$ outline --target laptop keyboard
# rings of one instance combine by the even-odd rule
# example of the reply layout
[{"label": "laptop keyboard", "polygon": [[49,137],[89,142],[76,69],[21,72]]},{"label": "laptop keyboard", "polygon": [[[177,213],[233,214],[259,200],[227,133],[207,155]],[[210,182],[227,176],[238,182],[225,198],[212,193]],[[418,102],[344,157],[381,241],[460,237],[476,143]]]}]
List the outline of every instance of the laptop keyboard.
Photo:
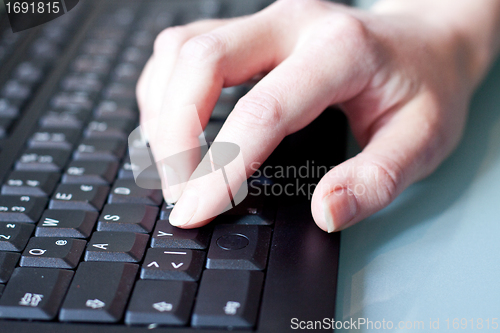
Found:
[{"label": "laptop keyboard", "polygon": [[[219,217],[207,227],[185,231],[169,225],[168,219],[172,206],[163,201],[161,190],[141,188],[135,184],[132,164],[127,152],[127,135],[139,124],[135,95],[135,85],[142,69],[151,52],[155,36],[165,27],[205,17],[219,17],[246,14],[244,6],[228,8],[229,2],[199,1],[197,7],[161,2],[82,2],[75,10],[43,26],[23,40],[23,34],[11,34],[6,29],[0,41],[0,56],[6,56],[22,43],[26,55],[3,81],[0,91],[0,138],[8,139],[52,67],[59,65],[60,55],[67,49],[75,55],[52,78],[56,84],[48,92],[45,105],[36,120],[36,129],[28,135],[1,187],[0,208],[0,318],[43,321],[110,323],[133,325],[155,325],[231,328],[251,328],[256,325],[273,229],[275,210],[260,197],[248,197],[241,205]],[[225,88],[205,133],[208,141],[213,139],[234,104],[248,87]],[[71,38],[80,27],[85,33],[76,44]],[[82,17],[92,16],[82,28]]]}]

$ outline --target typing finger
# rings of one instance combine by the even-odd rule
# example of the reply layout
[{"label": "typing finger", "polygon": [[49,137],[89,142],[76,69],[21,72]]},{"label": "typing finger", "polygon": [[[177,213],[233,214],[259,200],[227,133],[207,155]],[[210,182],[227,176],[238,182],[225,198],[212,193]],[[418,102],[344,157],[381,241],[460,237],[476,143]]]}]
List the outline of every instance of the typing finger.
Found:
[{"label": "typing finger", "polygon": [[[190,39],[181,47],[164,96],[164,100],[157,124],[157,134],[151,142],[153,153],[161,171],[165,200],[173,202],[177,201],[185,184],[198,164],[200,153],[196,148],[200,145],[198,137],[206,125],[223,86],[230,86],[242,83],[259,73],[271,69],[291,52],[295,37],[293,24],[289,24],[288,31],[274,24],[270,18],[276,18],[265,11],[253,16],[239,19],[224,26]],[[187,110],[193,110],[193,105],[198,113],[193,118]],[[164,160],[172,156],[178,156],[175,159]],[[192,152],[187,154],[181,152]]]}]

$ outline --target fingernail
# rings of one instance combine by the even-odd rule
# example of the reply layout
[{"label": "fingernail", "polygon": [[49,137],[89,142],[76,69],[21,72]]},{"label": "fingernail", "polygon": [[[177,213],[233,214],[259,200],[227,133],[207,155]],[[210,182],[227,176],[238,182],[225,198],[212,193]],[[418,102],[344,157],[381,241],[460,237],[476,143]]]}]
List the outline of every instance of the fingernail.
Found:
[{"label": "fingernail", "polygon": [[181,189],[180,179],[179,175],[175,172],[173,168],[166,164],[161,164],[161,168],[163,176],[163,192],[165,199],[168,203],[173,203],[177,201],[180,197],[182,193],[182,187]]},{"label": "fingernail", "polygon": [[197,194],[192,191],[185,191],[175,205],[170,215],[169,220],[170,224],[174,226],[182,226],[188,224],[194,215],[197,209],[198,203],[198,198]]},{"label": "fingernail", "polygon": [[330,233],[340,229],[351,221],[355,217],[357,210],[356,198],[355,198],[353,193],[346,188],[336,190],[325,197],[322,203],[328,233]]}]

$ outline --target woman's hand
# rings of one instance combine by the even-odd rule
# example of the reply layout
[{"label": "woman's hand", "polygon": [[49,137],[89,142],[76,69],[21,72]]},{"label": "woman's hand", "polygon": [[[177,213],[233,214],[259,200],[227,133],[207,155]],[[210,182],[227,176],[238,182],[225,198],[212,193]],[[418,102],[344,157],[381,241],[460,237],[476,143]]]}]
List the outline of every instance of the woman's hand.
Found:
[{"label": "woman's hand", "polygon": [[[312,199],[312,212],[318,227],[329,232],[346,228],[386,206],[409,185],[431,173],[449,154],[458,143],[466,120],[469,98],[494,54],[497,45],[485,37],[483,43],[475,38],[475,25],[482,24],[493,32],[498,30],[497,19],[486,20],[491,9],[473,12],[470,0],[444,1],[436,6],[431,0],[407,1],[385,0],[369,12],[315,0],[282,0],[253,15],[234,19],[201,21],[184,26],[165,29],[157,38],[153,55],[147,64],[138,84],[137,91],[142,123],[147,133],[155,156],[168,156],[197,146],[200,124],[187,119],[185,107],[195,104],[202,127],[206,125],[222,88],[240,84],[260,74],[266,75],[237,103],[214,142],[232,142],[240,147],[245,165],[244,173],[231,163],[225,169],[231,189],[238,188],[253,171],[251,166],[264,161],[285,136],[306,126],[330,105],[340,104],[363,151],[328,172],[317,186]],[[164,184],[180,184],[165,187],[164,192],[165,200],[177,203],[170,217],[171,224],[185,228],[197,227],[207,223],[214,211],[227,205],[227,189],[220,184],[220,179],[212,174],[183,184],[198,165],[191,161],[186,166],[160,165]],[[482,0],[498,11],[497,0]],[[330,148],[325,142],[319,142],[327,155]],[[155,120],[154,129],[149,121]]]}]

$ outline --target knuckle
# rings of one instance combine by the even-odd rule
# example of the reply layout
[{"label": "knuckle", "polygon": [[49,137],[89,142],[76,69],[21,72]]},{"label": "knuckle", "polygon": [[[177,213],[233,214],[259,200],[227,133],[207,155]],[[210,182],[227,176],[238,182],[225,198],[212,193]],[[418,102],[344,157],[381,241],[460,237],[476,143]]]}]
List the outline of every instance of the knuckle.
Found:
[{"label": "knuckle", "polygon": [[168,48],[172,48],[173,46],[177,46],[182,44],[186,40],[188,35],[186,29],[180,25],[175,27],[170,27],[165,29],[159,33],[154,42],[154,51],[159,52]]},{"label": "knuckle", "polygon": [[369,37],[368,29],[363,21],[356,17],[348,13],[342,13],[338,12],[328,16],[328,18],[324,20],[323,24],[321,25],[321,29],[324,33],[324,36],[337,40],[341,38],[355,42],[359,43],[363,43],[367,41]]},{"label": "knuckle", "polygon": [[356,17],[350,14],[346,13],[339,13],[334,16],[339,30],[343,33],[347,33],[362,36],[366,34],[366,27],[363,21]]},{"label": "knuckle", "polygon": [[245,126],[260,127],[268,127],[279,128],[283,117],[283,105],[277,97],[269,93],[260,93],[251,95],[245,96],[239,100],[235,107],[235,118]]},{"label": "knuckle", "polygon": [[194,37],[189,40],[182,46],[179,57],[182,59],[192,62],[196,62],[217,61],[221,59],[224,54],[225,48],[225,43],[220,35],[212,33],[208,33]]}]

